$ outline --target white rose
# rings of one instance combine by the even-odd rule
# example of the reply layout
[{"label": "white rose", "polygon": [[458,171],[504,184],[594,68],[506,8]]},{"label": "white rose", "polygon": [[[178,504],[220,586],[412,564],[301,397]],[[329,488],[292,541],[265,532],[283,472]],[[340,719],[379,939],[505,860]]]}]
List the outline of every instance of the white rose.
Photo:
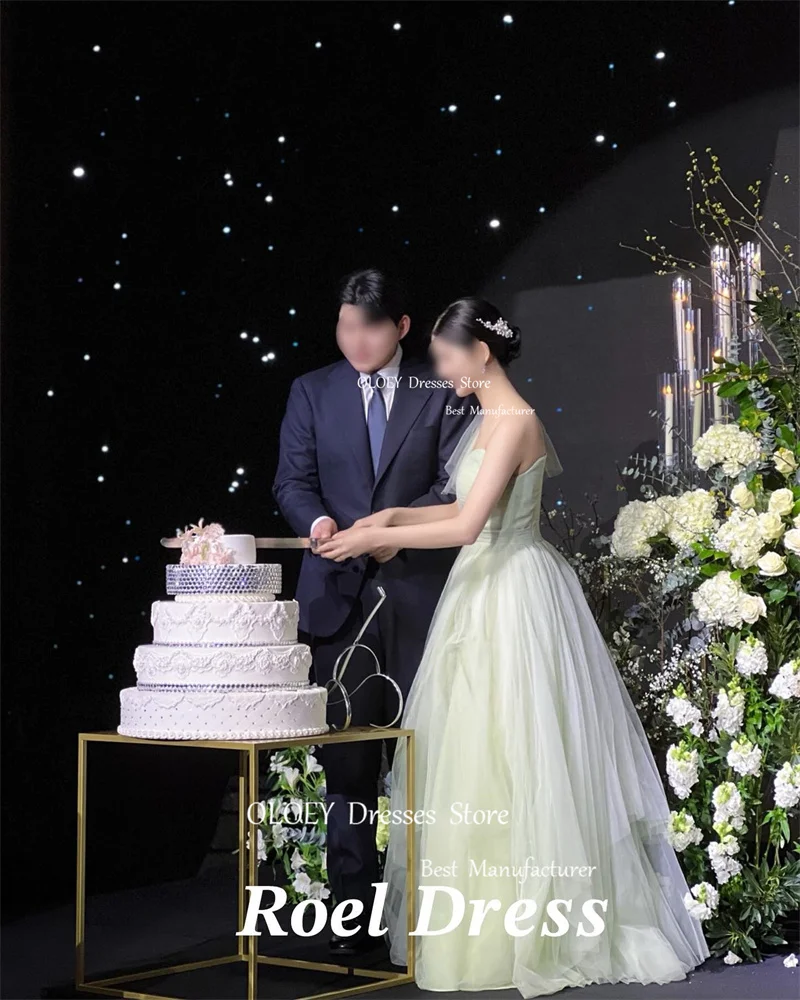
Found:
[{"label": "white rose", "polygon": [[765,602],[760,595],[752,595],[744,593],[740,596],[738,603],[738,611],[743,621],[749,624],[754,624],[761,617],[765,616],[767,611]]},{"label": "white rose", "polygon": [[762,576],[775,577],[782,575],[787,571],[785,560],[777,552],[771,551],[767,551],[758,561],[759,572]]},{"label": "white rose", "polygon": [[772,541],[780,537],[784,530],[782,521],[780,515],[774,511],[770,511],[758,514],[757,521],[758,531],[762,539],[766,541]]},{"label": "white rose", "polygon": [[783,544],[786,549],[796,555],[800,556],[800,527],[796,527],[788,530],[783,537]]},{"label": "white rose", "polygon": [[773,456],[773,460],[776,470],[781,474],[787,476],[797,468],[797,461],[793,453],[788,448],[782,447],[777,449]]},{"label": "white rose", "polygon": [[788,515],[790,513],[794,503],[794,498],[792,490],[784,487],[773,492],[769,499],[768,510],[782,516]]},{"label": "white rose", "polygon": [[740,482],[736,484],[731,492],[731,499],[734,504],[743,509],[752,509],[755,505],[755,496],[747,487],[745,483]]}]

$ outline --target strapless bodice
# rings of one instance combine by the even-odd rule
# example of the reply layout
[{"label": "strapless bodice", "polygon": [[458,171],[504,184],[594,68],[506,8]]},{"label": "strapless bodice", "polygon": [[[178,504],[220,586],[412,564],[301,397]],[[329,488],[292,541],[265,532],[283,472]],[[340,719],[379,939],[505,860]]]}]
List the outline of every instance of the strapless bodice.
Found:
[{"label": "strapless bodice", "polygon": [[[479,534],[476,543],[482,543],[517,538],[541,538],[539,518],[546,455],[542,455],[526,471],[511,478],[498,501],[492,510],[484,527]],[[462,507],[476,478],[485,454],[485,449],[473,449],[464,455],[459,467],[456,479],[457,501]]]}]

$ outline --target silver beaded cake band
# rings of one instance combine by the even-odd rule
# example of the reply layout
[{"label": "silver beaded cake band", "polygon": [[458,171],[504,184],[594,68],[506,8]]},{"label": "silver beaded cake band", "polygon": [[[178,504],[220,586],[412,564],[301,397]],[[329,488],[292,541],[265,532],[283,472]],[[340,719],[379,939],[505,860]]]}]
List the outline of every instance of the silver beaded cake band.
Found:
[{"label": "silver beaded cake band", "polygon": [[166,567],[166,588],[168,594],[247,593],[280,593],[282,582],[280,564],[225,564],[217,565],[171,564]]}]

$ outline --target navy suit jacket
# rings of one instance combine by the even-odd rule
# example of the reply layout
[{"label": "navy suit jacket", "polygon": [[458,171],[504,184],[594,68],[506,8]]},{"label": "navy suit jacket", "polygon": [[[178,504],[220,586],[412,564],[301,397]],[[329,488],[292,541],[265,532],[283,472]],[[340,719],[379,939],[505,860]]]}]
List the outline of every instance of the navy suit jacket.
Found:
[{"label": "navy suit jacket", "polygon": [[[474,395],[460,400],[452,389],[442,386],[429,364],[403,355],[376,476],[373,471],[362,393],[358,384],[359,374],[346,359],[297,378],[292,384],[280,434],[280,457],[272,490],[282,513],[298,536],[308,536],[313,520],[324,514],[333,518],[339,529],[348,528],[358,519],[388,507],[423,506],[453,501],[453,495],[441,495],[448,478],[444,466],[471,418],[470,406],[476,403]],[[304,551],[297,591],[301,630],[320,637],[332,636],[344,622],[357,597],[368,564],[400,613],[431,617],[458,549],[402,549],[394,559],[379,565],[367,555],[339,563]],[[447,413],[447,406],[462,412]]]}]

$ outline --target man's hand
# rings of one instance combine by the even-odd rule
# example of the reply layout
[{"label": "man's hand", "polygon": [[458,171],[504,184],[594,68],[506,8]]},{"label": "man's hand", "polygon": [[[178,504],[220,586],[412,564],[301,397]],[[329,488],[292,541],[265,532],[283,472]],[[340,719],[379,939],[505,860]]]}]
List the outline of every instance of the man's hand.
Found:
[{"label": "man's hand", "polygon": [[[318,522],[313,528],[310,533],[310,538],[319,540],[319,543],[330,539],[337,533],[338,527],[333,518],[327,517]],[[316,551],[312,543],[311,552]]]},{"label": "man's hand", "polygon": [[351,527],[342,531],[337,532],[335,536],[319,543],[318,554],[326,558],[332,559],[336,562],[341,562],[347,558],[352,558],[372,552],[375,546],[374,528]]}]

